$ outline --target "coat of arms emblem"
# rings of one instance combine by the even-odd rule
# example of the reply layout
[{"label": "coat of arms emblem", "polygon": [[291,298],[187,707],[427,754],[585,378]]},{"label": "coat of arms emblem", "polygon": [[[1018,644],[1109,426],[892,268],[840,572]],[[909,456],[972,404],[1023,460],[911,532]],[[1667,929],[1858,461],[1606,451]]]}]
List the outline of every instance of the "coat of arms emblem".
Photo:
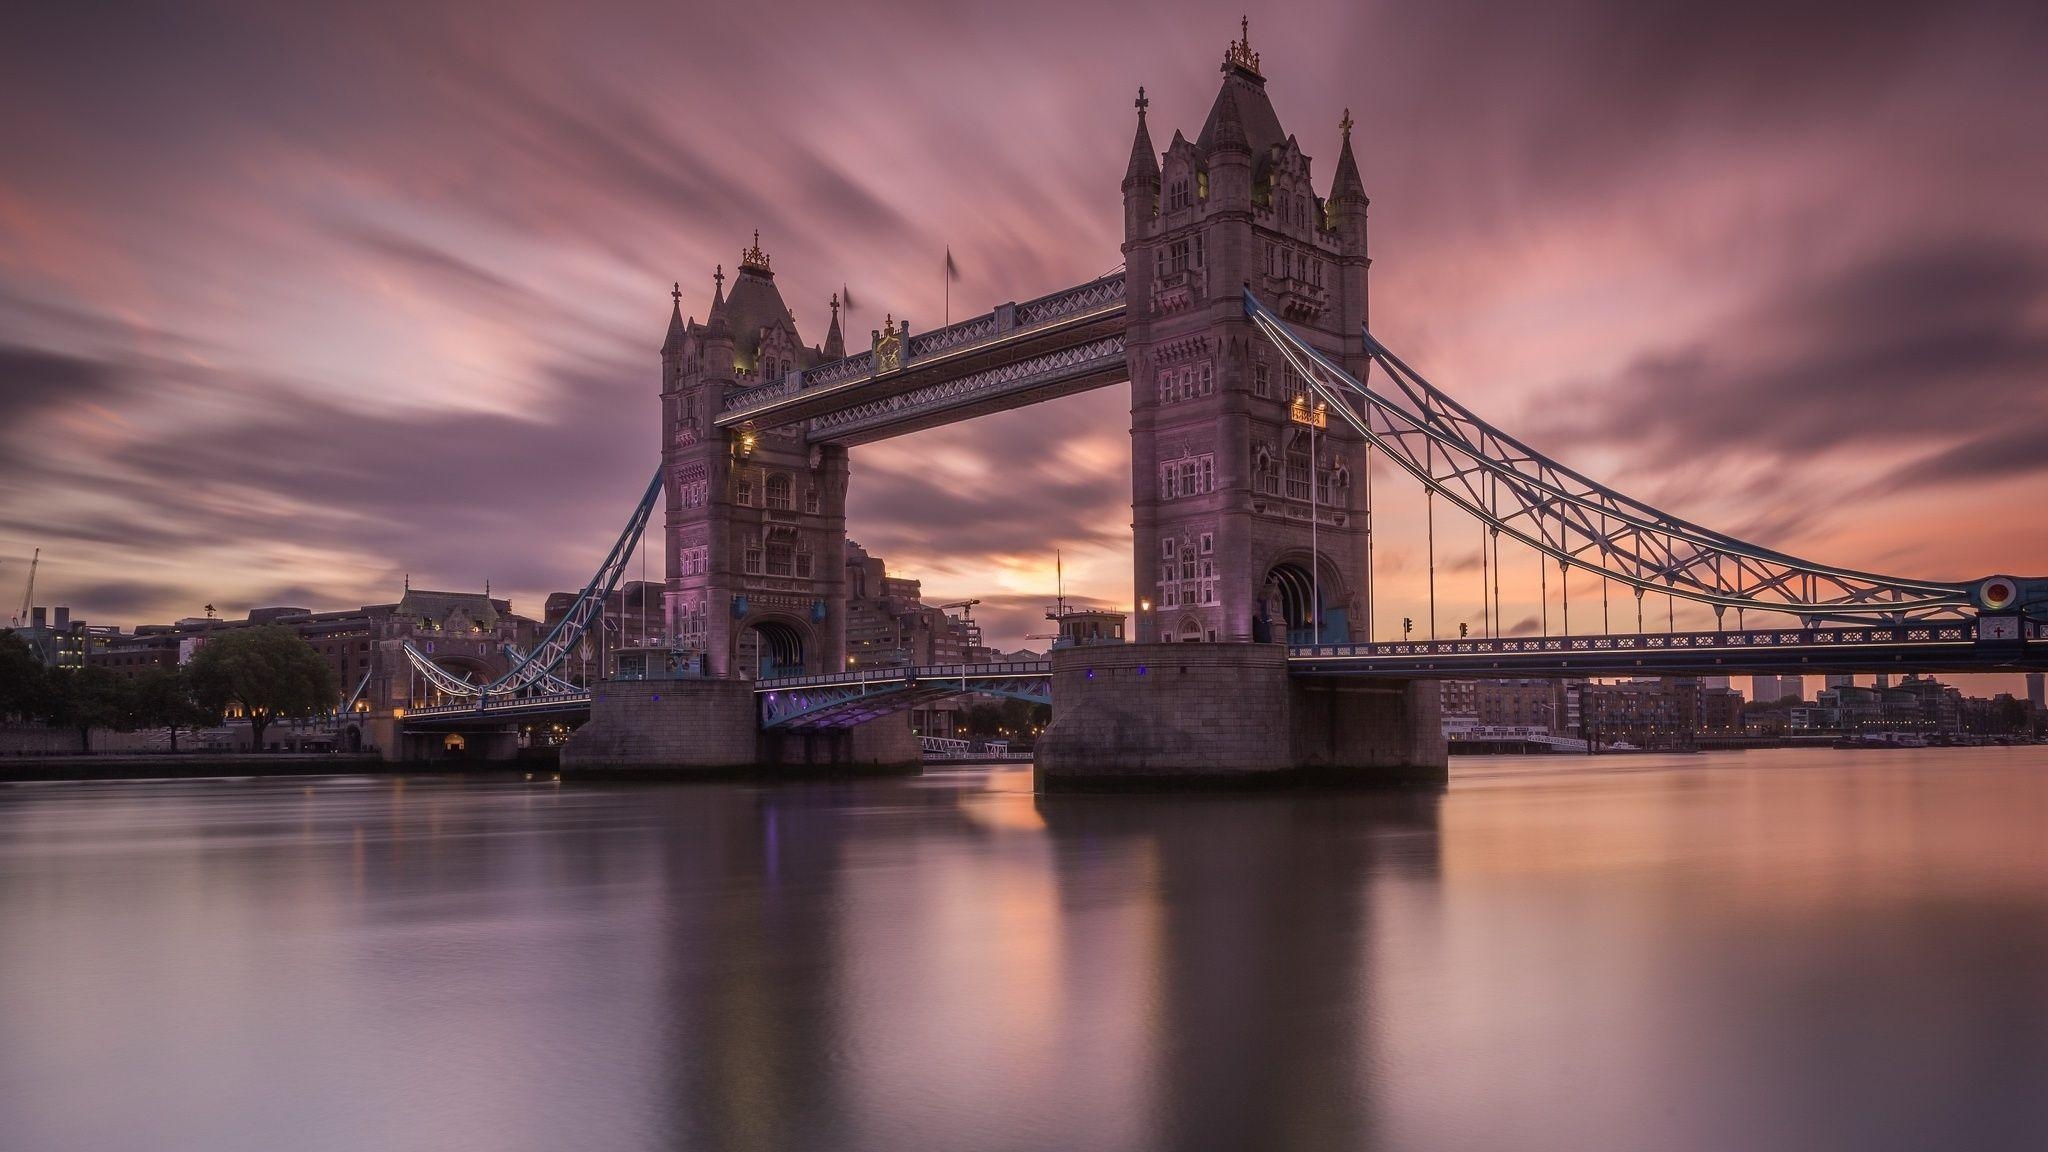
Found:
[{"label": "coat of arms emblem", "polygon": [[902,342],[893,323],[893,314],[885,318],[885,326],[876,334],[873,352],[876,373],[896,371],[901,368]]}]

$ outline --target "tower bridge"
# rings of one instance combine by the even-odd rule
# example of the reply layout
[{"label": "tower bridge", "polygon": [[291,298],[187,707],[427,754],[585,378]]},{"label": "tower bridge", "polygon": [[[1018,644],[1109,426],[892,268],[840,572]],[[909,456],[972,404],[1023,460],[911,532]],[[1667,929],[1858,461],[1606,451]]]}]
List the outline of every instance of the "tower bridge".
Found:
[{"label": "tower bridge", "polygon": [[[678,284],[661,353],[662,462],[622,535],[560,625],[490,685],[435,684],[458,702],[414,714],[412,724],[445,727],[588,710],[592,720],[564,748],[565,767],[875,764],[916,758],[902,711],[935,695],[984,692],[1059,703],[1037,763],[1046,786],[1311,773],[1393,781],[1443,778],[1433,680],[1450,677],[1746,673],[1760,671],[1982,671],[2048,668],[2048,581],[1997,576],[1962,582],[1889,577],[1807,560],[1667,514],[1549,458],[1475,414],[1396,356],[1369,328],[1367,199],[1345,113],[1339,153],[1326,189],[1274,108],[1247,31],[1224,52],[1219,89],[1198,132],[1155,149],[1142,88],[1122,191],[1122,270],[924,333],[891,316],[849,355],[835,296],[825,339],[805,346],[756,233],[730,282],[719,267],[706,319],[685,318]],[[1130,384],[1133,553],[1135,643],[1062,648],[1034,665],[845,671],[847,448],[1118,383]],[[1482,561],[1496,576],[1482,636],[1385,643],[1374,636],[1372,481],[1376,461],[1483,529]],[[1711,608],[1714,632],[1501,636],[1498,578],[1502,542],[1572,574]],[[555,674],[640,547],[657,541],[664,564],[664,649],[631,677],[581,691]],[[1750,611],[1793,620],[1794,628],[1749,628]],[[641,542],[659,504],[661,529]]]}]

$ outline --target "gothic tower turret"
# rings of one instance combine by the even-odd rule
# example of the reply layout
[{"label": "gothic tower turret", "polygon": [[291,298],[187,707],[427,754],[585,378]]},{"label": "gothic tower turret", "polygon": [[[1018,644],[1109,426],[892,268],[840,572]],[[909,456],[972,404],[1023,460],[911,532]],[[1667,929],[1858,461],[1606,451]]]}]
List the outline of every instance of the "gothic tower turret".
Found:
[{"label": "gothic tower turret", "polygon": [[1122,185],[1125,207],[1127,237],[1157,214],[1161,174],[1158,160],[1146,123],[1146,114],[1149,102],[1141,85],[1135,103],[1138,114],[1138,121],[1126,173]]},{"label": "gothic tower turret", "polygon": [[1132,386],[1134,583],[1139,641],[1363,638],[1364,525],[1350,487],[1364,469],[1364,442],[1307,397],[1305,384],[1245,318],[1241,295],[1248,287],[1311,341],[1356,373],[1364,371],[1356,325],[1364,310],[1363,194],[1347,140],[1329,213],[1310,185],[1310,160],[1281,126],[1243,23],[1221,64],[1222,82],[1199,136],[1192,143],[1176,131],[1158,168],[1156,213],[1141,210],[1151,160],[1134,152],[1149,140],[1143,113],[1125,181],[1127,298],[1126,358]]},{"label": "gothic tower turret", "polygon": [[803,426],[719,428],[714,421],[737,394],[781,383],[813,366],[841,340],[836,319],[824,347],[805,347],[774,282],[772,266],[756,232],[727,293],[722,265],[714,275],[714,297],[704,325],[680,320],[680,287],[664,348],[664,462],[667,474],[665,640],[673,648],[702,653],[712,675],[762,676],[836,670],[844,660],[844,508],[847,480],[847,457],[843,447],[808,444]]},{"label": "gothic tower turret", "polygon": [[1353,120],[1347,107],[1340,123],[1341,149],[1327,206],[1328,227],[1338,240],[1342,315],[1341,331],[1346,334],[1347,350],[1359,361],[1353,371],[1361,376],[1365,366],[1361,341],[1356,339],[1360,329],[1370,321],[1367,306],[1367,272],[1371,263],[1367,253],[1367,211],[1369,203],[1352,149]]}]

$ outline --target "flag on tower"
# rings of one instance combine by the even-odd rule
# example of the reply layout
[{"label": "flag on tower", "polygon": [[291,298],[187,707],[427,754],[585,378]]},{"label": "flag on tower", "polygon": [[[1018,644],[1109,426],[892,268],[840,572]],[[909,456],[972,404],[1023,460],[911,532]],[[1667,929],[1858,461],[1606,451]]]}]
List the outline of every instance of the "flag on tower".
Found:
[{"label": "flag on tower", "polygon": [[945,250],[944,266],[945,284],[945,324],[950,327],[950,290],[951,284],[959,279],[959,272],[950,252],[949,244]]}]

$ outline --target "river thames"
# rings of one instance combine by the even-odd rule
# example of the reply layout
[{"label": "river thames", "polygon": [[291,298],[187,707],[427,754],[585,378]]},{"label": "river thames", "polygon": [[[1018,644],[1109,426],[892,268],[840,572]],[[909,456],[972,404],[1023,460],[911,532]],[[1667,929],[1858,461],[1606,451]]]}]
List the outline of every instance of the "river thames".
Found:
[{"label": "river thames", "polygon": [[0,1149],[523,1149],[2015,1149],[2048,1146],[2048,748],[1458,760],[1442,794],[1034,797],[1027,769],[938,769],[919,779],[788,785],[607,786],[445,775],[0,786]]}]

